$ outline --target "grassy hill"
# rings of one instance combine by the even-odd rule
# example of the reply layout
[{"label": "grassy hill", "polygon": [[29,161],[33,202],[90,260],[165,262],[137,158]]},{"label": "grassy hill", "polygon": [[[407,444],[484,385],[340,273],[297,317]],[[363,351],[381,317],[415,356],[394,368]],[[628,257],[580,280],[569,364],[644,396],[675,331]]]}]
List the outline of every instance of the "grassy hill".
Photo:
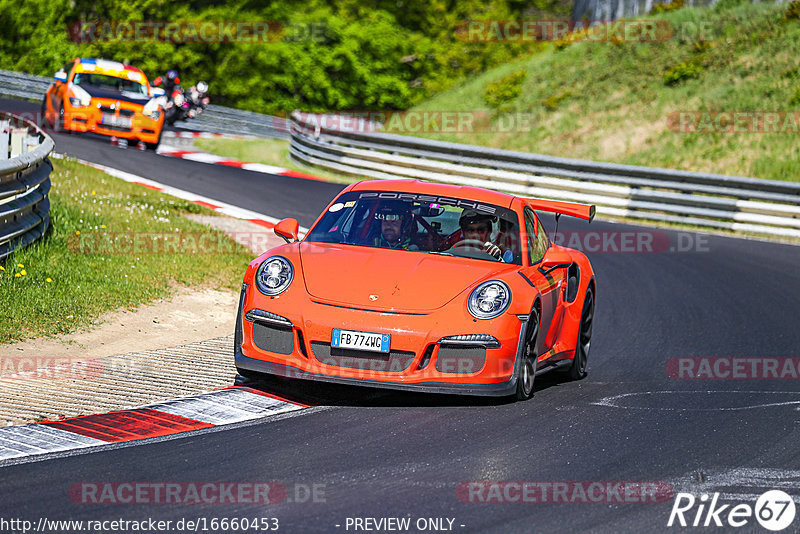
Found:
[{"label": "grassy hill", "polygon": [[[800,1],[789,5],[739,3],[722,0],[715,8],[671,10],[648,18],[664,21],[674,30],[671,38],[662,42],[554,42],[523,60],[494,69],[418,105],[416,110],[483,110],[492,114],[492,124],[508,123],[520,114],[530,119],[532,127],[502,132],[414,133],[437,139],[561,156],[786,180],[800,180],[800,67]],[[779,112],[769,133],[751,133],[747,116],[734,128],[745,131],[723,133],[726,124],[716,112]],[[695,133],[682,133],[670,119],[680,112],[707,112],[683,116]]]}]

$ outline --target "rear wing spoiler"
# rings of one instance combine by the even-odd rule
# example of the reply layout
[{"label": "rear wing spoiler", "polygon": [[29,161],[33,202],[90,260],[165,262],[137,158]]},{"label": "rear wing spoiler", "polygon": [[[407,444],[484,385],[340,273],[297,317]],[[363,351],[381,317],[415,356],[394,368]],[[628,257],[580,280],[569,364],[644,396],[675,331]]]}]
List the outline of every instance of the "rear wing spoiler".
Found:
[{"label": "rear wing spoiler", "polygon": [[540,199],[522,199],[524,204],[535,210],[551,212],[570,216],[592,221],[595,214],[596,209],[594,205],[589,205],[567,202],[555,201]]}]

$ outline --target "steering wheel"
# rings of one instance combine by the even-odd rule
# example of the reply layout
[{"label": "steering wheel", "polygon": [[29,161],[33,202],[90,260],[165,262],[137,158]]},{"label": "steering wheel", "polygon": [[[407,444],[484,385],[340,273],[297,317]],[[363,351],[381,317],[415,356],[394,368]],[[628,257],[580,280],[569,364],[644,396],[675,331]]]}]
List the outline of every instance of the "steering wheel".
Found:
[{"label": "steering wheel", "polygon": [[452,248],[457,248],[461,247],[474,246],[482,250],[484,246],[485,242],[475,239],[463,239],[452,245]]},{"label": "steering wheel", "polygon": [[484,249],[485,243],[484,241],[473,239],[462,239],[454,244],[451,248],[472,247],[476,248],[480,252],[488,256],[501,262],[505,261],[502,256],[498,258]]}]

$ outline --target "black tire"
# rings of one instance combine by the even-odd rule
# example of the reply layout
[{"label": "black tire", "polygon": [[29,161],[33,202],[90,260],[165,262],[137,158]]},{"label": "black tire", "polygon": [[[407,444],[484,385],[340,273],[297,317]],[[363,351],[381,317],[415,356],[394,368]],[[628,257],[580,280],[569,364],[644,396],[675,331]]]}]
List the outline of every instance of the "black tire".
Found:
[{"label": "black tire", "polygon": [[154,151],[157,150],[157,149],[160,144],[162,138],[163,130],[163,126],[162,129],[159,133],[158,140],[154,143],[144,143],[148,150],[149,149]]},{"label": "black tire", "polygon": [[65,112],[64,107],[62,102],[59,107],[59,111],[57,116],[55,117],[55,121],[53,125],[53,132],[61,132],[65,131],[64,124],[64,118]]},{"label": "black tire", "polygon": [[165,121],[168,125],[173,126],[178,119],[179,113],[177,109],[173,107],[165,112]]},{"label": "black tire", "polygon": [[40,110],[40,124],[37,126],[44,127],[50,125],[46,118],[46,114],[47,106],[46,102],[48,97],[46,93],[42,100]]},{"label": "black tire", "polygon": [[274,377],[274,375],[262,374],[260,373],[242,369],[237,367],[237,373],[234,379],[234,385],[239,386],[248,386],[257,385]]},{"label": "black tire", "polygon": [[594,297],[592,288],[590,285],[586,293],[580,322],[575,354],[572,364],[568,369],[567,374],[570,380],[580,380],[586,376],[586,369],[592,334],[594,311]]},{"label": "black tire", "polygon": [[535,376],[537,361],[536,346],[539,330],[539,313],[535,306],[531,314],[525,334],[526,338],[522,356],[523,359],[517,372],[517,386],[515,396],[516,400],[521,401],[528,400],[533,396]]}]

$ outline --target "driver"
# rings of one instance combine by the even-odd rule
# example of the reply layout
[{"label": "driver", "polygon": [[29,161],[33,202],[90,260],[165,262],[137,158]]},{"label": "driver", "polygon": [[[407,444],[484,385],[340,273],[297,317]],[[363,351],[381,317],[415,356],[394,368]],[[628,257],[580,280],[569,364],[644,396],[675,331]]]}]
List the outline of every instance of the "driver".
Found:
[{"label": "driver", "polygon": [[459,225],[463,234],[464,240],[474,240],[483,243],[482,250],[501,261],[503,253],[502,249],[490,240],[493,222],[497,220],[495,216],[472,209],[465,209],[462,213],[459,219]]},{"label": "driver", "polygon": [[413,244],[410,236],[412,223],[413,223],[411,210],[407,203],[400,201],[390,201],[382,204],[376,211],[374,216],[375,220],[380,221],[380,235],[374,238],[373,245],[377,247],[410,250],[418,250],[417,246]]}]

